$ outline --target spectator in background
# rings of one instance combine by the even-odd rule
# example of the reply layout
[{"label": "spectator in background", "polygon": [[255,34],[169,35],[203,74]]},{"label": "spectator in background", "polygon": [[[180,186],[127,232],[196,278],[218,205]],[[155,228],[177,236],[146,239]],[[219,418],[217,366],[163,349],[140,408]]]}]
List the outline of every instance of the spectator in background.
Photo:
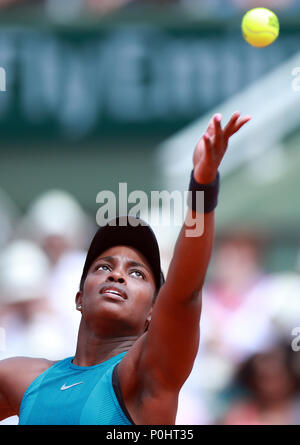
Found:
[{"label": "spectator in background", "polygon": [[78,311],[74,310],[75,306],[74,296],[77,291],[86,255],[86,244],[95,228],[75,198],[70,194],[61,190],[49,190],[38,197],[31,205],[21,224],[20,232],[31,238],[43,248],[51,264],[51,271],[48,289],[48,298],[52,309],[55,313],[63,331],[64,341],[62,353],[66,355],[72,354],[75,348],[80,318]]},{"label": "spectator in background", "polygon": [[265,425],[300,424],[300,357],[299,353],[293,352],[290,343],[286,345],[279,345],[265,352],[257,353],[250,357],[243,363],[238,372],[234,383],[244,391],[238,398],[232,401],[227,411],[219,423],[230,425],[250,425],[248,424]]},{"label": "spectator in background", "polygon": [[272,329],[278,333],[278,337],[285,337],[290,336],[293,329],[299,325],[300,292],[300,275],[295,271],[290,270],[277,273],[269,274],[269,284],[267,290],[267,296],[269,307],[269,311],[272,323]]},{"label": "spectator in background", "polygon": [[27,240],[15,240],[1,253],[0,260],[0,325],[6,332],[5,350],[1,354],[1,358],[24,355],[24,350],[28,356],[39,356],[45,354],[54,358],[60,353],[63,340],[55,314],[51,309],[46,292],[50,269],[47,257],[37,245]]},{"label": "spectator in background", "polygon": [[205,313],[204,322],[208,321],[202,329],[202,335],[203,343],[216,354],[225,357],[233,363],[238,363],[250,354],[268,343],[270,335],[270,313],[268,289],[270,277],[265,273],[263,266],[263,243],[258,236],[242,232],[222,238],[216,246],[213,259],[212,274],[210,280],[205,289],[203,309]]},{"label": "spectator in background", "polygon": [[[34,357],[46,355],[55,359],[63,354],[62,347],[64,340],[61,326],[49,303],[48,296],[45,292],[50,276],[50,264],[46,254],[32,241],[21,239],[11,242],[2,252],[0,258],[0,326],[5,334],[4,348],[0,350],[0,358],[2,359],[14,356],[23,356],[26,350],[26,355]],[[8,424],[18,424],[18,416],[13,416],[0,422],[1,425]]]},{"label": "spectator in background", "polygon": [[63,256],[65,254],[71,251],[82,249],[86,244],[89,237],[89,230],[94,229],[89,226],[89,220],[74,197],[70,194],[61,190],[49,190],[37,197],[29,207],[26,215],[21,223],[20,232],[38,243],[45,251],[52,265],[55,266]]}]

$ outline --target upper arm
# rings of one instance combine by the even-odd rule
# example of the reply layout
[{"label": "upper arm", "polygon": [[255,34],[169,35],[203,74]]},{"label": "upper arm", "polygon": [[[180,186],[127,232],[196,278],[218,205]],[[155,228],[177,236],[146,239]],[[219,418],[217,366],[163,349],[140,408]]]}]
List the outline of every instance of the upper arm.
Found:
[{"label": "upper arm", "polygon": [[[185,223],[176,242],[173,256],[165,283],[160,291],[153,309],[151,321],[144,342],[138,367],[138,379],[143,379],[143,386],[147,387],[151,384],[172,390],[179,390],[191,372],[198,349],[199,343],[199,327],[202,299],[202,289],[213,246],[214,228],[214,212],[199,216],[204,220],[204,230],[201,236],[193,237],[187,236],[188,227]],[[195,213],[188,209],[187,220],[195,219]]]},{"label": "upper arm", "polygon": [[0,361],[0,418],[2,419],[19,413],[19,410],[23,396],[26,390],[35,378],[51,366],[54,362],[45,359],[21,357],[12,357]]},{"label": "upper arm", "polygon": [[179,390],[191,372],[198,349],[200,336],[199,327],[202,300],[200,291],[191,296],[186,300],[172,300],[172,295],[168,294],[169,290],[166,283],[155,305],[150,325],[147,333],[145,337],[143,348],[141,352],[140,369],[141,375],[145,380],[143,386],[156,386],[172,390]]},{"label": "upper arm", "polygon": [[7,397],[7,391],[9,374],[11,373],[11,359],[8,359],[0,361],[0,420],[2,420],[13,415],[17,414],[17,409],[12,407]]}]

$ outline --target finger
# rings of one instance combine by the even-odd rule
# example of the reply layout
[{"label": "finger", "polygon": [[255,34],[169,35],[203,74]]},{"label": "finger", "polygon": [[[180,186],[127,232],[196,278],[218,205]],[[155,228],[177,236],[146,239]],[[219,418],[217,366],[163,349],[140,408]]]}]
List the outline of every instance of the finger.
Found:
[{"label": "finger", "polygon": [[211,138],[214,134],[214,117],[213,115],[209,122],[206,132]]},{"label": "finger", "polygon": [[236,122],[234,127],[232,131],[233,131],[232,134],[233,134],[240,130],[241,127],[245,125],[245,124],[251,120],[251,116],[248,115],[241,118]]},{"label": "finger", "polygon": [[234,124],[229,128],[227,132],[225,137],[227,141],[233,134],[234,134],[244,125],[250,120],[251,120],[251,116],[250,115],[246,115],[238,120],[235,120]]},{"label": "finger", "polygon": [[212,156],[212,143],[209,134],[206,132],[203,136],[204,145],[205,149],[205,155],[208,156]]},{"label": "finger", "polygon": [[222,145],[223,141],[223,132],[221,126],[222,115],[218,113],[218,114],[215,115],[213,120],[214,124],[214,129],[215,143],[217,148],[218,148]]},{"label": "finger", "polygon": [[229,121],[225,127],[224,130],[224,137],[226,138],[230,137],[231,133],[232,130],[236,122],[239,118],[240,116],[240,112],[238,111],[236,111],[231,117]]}]

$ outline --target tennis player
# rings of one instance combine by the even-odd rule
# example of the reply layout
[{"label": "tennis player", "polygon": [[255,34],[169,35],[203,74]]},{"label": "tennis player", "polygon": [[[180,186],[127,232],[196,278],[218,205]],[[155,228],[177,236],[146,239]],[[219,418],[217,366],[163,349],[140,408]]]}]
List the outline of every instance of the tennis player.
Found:
[{"label": "tennis player", "polygon": [[[214,232],[214,210],[216,206],[219,186],[219,166],[228,146],[229,138],[250,120],[250,116],[241,117],[238,111],[232,115],[226,126],[222,129],[220,113],[211,118],[206,132],[199,141],[193,155],[193,167],[190,183],[191,198],[188,202],[188,212],[176,244],[166,280],[161,271],[159,250],[155,236],[150,227],[137,219],[125,216],[116,218],[114,226],[110,224],[99,228],[89,247],[76,299],[76,309],[82,313],[75,356],[55,362],[39,358],[18,357],[6,359],[0,362],[0,419],[19,414],[19,424],[70,424],[102,424],[106,425],[175,424],[179,391],[191,372],[199,343],[199,324],[201,309],[201,294],[213,246]],[[196,194],[198,190],[204,192],[204,232],[200,237],[186,237],[187,221],[197,217]]]}]

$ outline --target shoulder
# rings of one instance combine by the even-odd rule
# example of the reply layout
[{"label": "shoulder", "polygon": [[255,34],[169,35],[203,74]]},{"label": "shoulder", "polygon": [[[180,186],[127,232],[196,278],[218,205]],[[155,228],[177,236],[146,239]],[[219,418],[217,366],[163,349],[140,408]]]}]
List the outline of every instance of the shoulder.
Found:
[{"label": "shoulder", "polygon": [[10,405],[15,407],[18,410],[22,399],[25,392],[28,387],[33,381],[36,378],[50,367],[57,362],[41,358],[15,357],[0,360],[0,391],[10,403]]},{"label": "shoulder", "polygon": [[[41,358],[19,357],[11,357],[0,361],[0,383],[4,379],[11,378],[12,374],[15,378],[16,374],[23,374],[28,372],[31,373],[41,373],[51,366],[57,362]],[[22,373],[19,371],[22,370]]]}]

